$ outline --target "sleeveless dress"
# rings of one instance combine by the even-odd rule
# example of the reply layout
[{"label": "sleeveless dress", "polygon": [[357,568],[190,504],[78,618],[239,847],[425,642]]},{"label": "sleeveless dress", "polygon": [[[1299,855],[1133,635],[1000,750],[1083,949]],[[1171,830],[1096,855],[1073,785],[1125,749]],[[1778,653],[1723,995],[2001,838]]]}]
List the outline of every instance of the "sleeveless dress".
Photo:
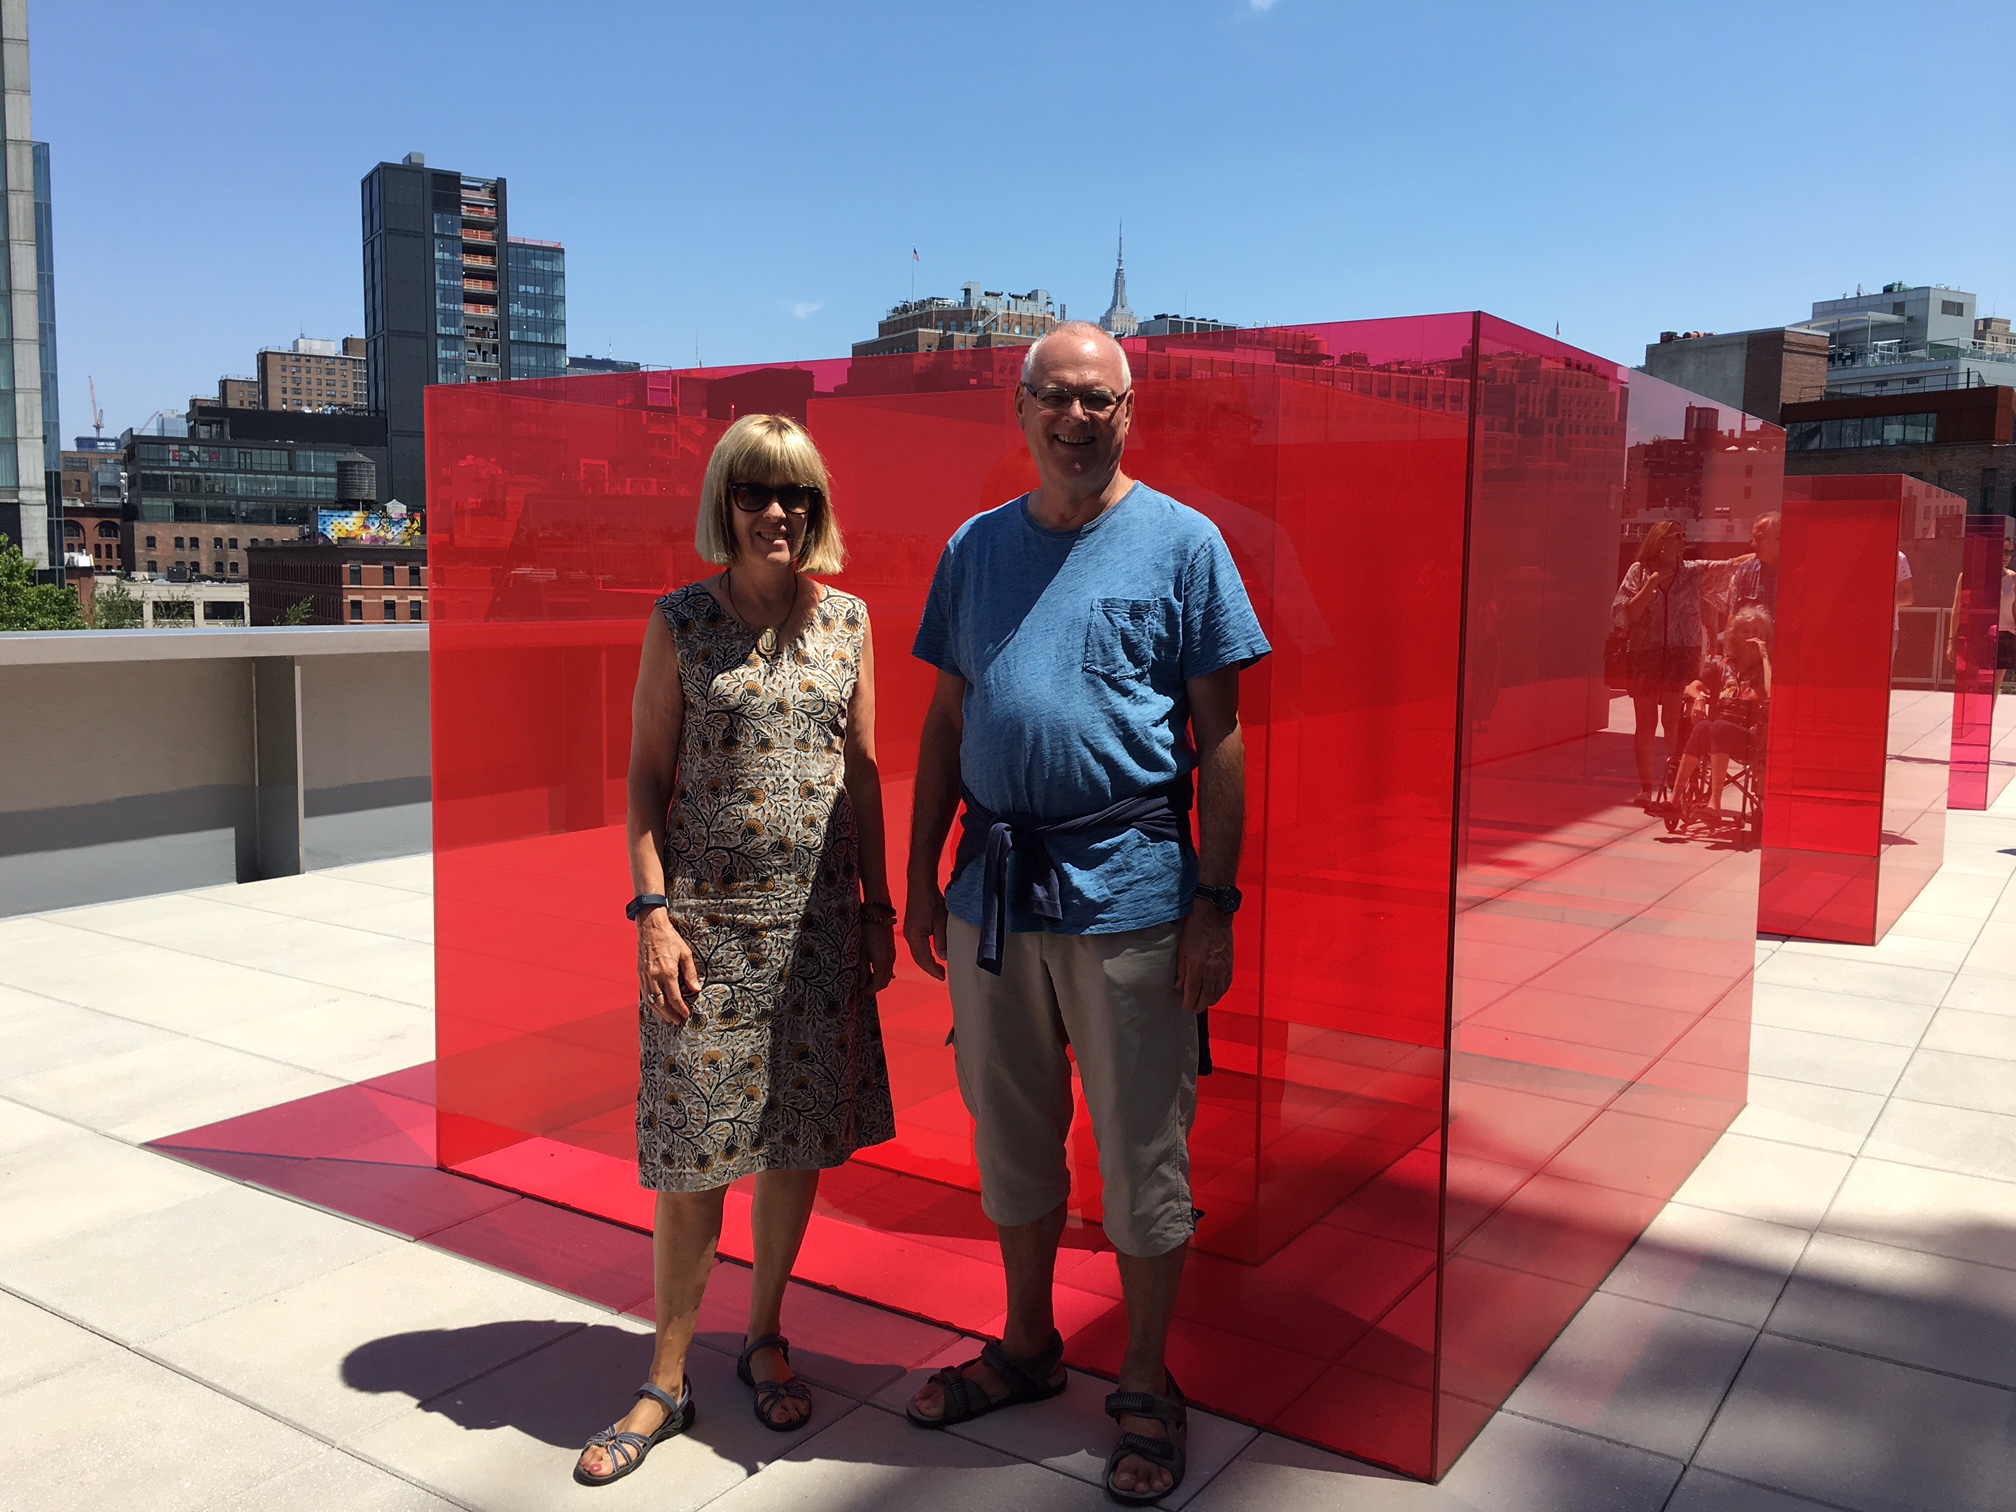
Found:
[{"label": "sleeveless dress", "polygon": [[862,979],[856,822],[843,784],[845,720],[860,666],[867,614],[860,599],[828,588],[796,638],[766,659],[751,632],[723,610],[706,588],[695,583],[658,599],[679,656],[684,721],[664,859],[671,916],[696,955],[702,988],[684,1025],[669,1027],[640,1005],[641,1081],[636,1117],[640,1185],[657,1190],[705,1191],[762,1170],[827,1168],[844,1162],[856,1149],[894,1138],[895,1128],[879,1020]]}]

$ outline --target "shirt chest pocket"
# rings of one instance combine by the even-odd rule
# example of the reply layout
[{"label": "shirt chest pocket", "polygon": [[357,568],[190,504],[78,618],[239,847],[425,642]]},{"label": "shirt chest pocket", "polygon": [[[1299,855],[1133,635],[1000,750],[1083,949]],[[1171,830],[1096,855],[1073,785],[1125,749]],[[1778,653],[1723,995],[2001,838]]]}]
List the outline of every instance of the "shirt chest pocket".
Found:
[{"label": "shirt chest pocket", "polygon": [[1172,606],[1160,600],[1104,598],[1092,600],[1087,628],[1083,664],[1086,671],[1120,684],[1146,680],[1158,662],[1173,654],[1173,638],[1170,623]]}]

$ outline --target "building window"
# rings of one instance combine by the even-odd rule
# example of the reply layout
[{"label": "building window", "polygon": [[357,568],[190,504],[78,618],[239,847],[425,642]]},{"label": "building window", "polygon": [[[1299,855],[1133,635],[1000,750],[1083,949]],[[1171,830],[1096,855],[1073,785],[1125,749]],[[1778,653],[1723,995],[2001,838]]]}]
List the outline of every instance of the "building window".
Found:
[{"label": "building window", "polygon": [[1932,444],[1935,440],[1937,416],[1933,413],[1867,416],[1813,421],[1795,421],[1788,427],[1787,450],[1793,452],[1884,446]]},{"label": "building window", "polygon": [[382,601],[382,617],[387,622],[396,622],[398,605],[396,600],[388,598]]},{"label": "building window", "polygon": [[395,567],[392,563],[383,564],[382,572],[383,578],[383,586],[395,586]]},{"label": "building window", "polygon": [[234,552],[239,549],[239,543],[237,538],[228,538],[228,548]]},{"label": "building window", "polygon": [[364,619],[363,603],[361,599],[351,599],[349,603],[349,618],[354,622],[360,622]]},{"label": "building window", "polygon": [[154,559],[148,559],[146,566],[146,570],[151,573],[158,571],[158,562]]},{"label": "building window", "polygon": [[420,564],[413,564],[409,566],[409,587],[419,587],[423,585],[422,568]]},{"label": "building window", "polygon": [[156,549],[157,543],[155,536],[150,535],[145,538],[145,544],[148,549]]},{"label": "building window", "polygon": [[417,622],[424,620],[424,600],[414,599],[409,602],[409,620]]},{"label": "building window", "polygon": [[362,564],[357,562],[350,562],[348,566],[349,583],[354,586],[361,586],[362,580]]},{"label": "building window", "polygon": [[[184,539],[181,535],[173,538],[173,545],[175,550],[180,551],[184,549]],[[150,538],[150,545],[152,543]]]},{"label": "building window", "polygon": [[228,563],[228,573],[231,575],[237,575],[240,571],[240,564],[235,560]]},{"label": "building window", "polygon": [[1941,315],[1958,317],[1965,315],[1965,306],[1963,302],[1950,300],[1941,300]]}]

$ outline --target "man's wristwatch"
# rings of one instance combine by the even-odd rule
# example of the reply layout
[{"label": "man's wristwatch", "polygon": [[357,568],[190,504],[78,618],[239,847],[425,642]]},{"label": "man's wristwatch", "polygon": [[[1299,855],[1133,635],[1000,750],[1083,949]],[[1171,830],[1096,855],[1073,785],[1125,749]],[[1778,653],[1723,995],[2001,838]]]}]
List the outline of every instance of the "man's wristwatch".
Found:
[{"label": "man's wristwatch", "polygon": [[1241,891],[1236,886],[1214,887],[1200,885],[1195,888],[1194,896],[1210,902],[1222,913],[1229,916],[1235,914],[1240,908],[1243,898]]},{"label": "man's wristwatch", "polygon": [[643,915],[656,908],[665,908],[669,911],[669,904],[666,896],[658,894],[640,894],[631,900],[625,907],[626,918],[633,922],[640,920]]}]

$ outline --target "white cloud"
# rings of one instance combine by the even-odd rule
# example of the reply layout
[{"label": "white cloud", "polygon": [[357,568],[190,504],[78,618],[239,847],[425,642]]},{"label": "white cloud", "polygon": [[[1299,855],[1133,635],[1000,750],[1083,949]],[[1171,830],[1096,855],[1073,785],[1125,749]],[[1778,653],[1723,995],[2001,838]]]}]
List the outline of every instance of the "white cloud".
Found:
[{"label": "white cloud", "polygon": [[1248,0],[1249,9],[1255,12],[1265,12],[1272,9],[1277,0]]},{"label": "white cloud", "polygon": [[803,320],[824,307],[822,302],[800,301],[791,304],[791,312],[795,318]]}]

